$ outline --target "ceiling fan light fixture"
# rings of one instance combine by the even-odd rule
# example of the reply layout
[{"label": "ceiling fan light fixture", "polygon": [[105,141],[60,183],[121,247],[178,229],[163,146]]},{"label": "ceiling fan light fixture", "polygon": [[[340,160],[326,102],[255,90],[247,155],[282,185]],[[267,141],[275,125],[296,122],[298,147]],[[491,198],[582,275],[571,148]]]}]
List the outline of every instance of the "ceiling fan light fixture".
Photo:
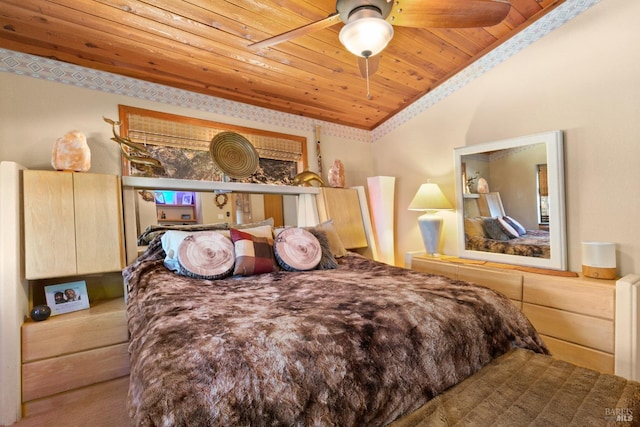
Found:
[{"label": "ceiling fan light fixture", "polygon": [[374,56],[381,52],[387,45],[393,36],[394,32],[392,25],[382,18],[379,12],[372,14],[370,9],[360,11],[353,13],[348,22],[341,30],[339,34],[340,41],[348,51],[357,56],[366,57]]}]

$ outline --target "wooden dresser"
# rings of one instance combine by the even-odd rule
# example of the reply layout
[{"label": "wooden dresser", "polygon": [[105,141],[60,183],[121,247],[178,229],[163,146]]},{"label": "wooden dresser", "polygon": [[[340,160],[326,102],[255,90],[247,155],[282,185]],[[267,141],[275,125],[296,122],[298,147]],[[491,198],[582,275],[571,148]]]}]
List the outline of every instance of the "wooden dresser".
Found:
[{"label": "wooden dresser", "polygon": [[523,311],[538,331],[554,356],[565,361],[607,373],[614,373],[614,347],[615,280],[600,280],[583,277],[563,277],[495,267],[488,267],[452,257],[435,258],[424,255],[407,255],[407,266],[415,270],[435,274],[439,274],[452,278],[476,283],[501,292]]}]

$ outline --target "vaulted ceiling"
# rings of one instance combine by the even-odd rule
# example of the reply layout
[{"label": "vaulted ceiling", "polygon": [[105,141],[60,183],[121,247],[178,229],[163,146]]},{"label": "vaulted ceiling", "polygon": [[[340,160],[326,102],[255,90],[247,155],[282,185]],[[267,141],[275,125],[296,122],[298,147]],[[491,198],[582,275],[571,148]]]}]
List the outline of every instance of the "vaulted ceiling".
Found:
[{"label": "vaulted ceiling", "polygon": [[[411,28],[394,26],[395,35],[380,57],[379,69],[369,79],[370,100],[367,95],[367,81],[360,73],[356,58],[339,43],[338,34],[343,24],[339,21],[334,25],[268,48],[254,49],[250,44],[327,17],[336,11],[336,0],[184,0],[2,0],[0,11],[0,46],[5,48],[156,83],[275,110],[368,130],[375,128],[470,64],[543,16],[565,0],[509,0],[511,7],[505,19],[496,25],[482,28]],[[402,6],[410,8],[411,1],[403,0]]]}]

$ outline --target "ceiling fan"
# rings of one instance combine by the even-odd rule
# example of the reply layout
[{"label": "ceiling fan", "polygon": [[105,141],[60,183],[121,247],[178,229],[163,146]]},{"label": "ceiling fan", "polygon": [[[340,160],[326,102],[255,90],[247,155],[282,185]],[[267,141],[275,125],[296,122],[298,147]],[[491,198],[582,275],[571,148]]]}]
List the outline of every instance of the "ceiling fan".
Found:
[{"label": "ceiling fan", "polygon": [[[341,21],[345,24],[340,32],[339,39],[346,49],[358,57],[361,74],[368,76],[376,71],[378,62],[377,56],[387,45],[394,35],[393,26],[420,28],[460,28],[493,26],[501,22],[507,15],[511,6],[507,0],[337,0],[336,11],[325,18],[249,45],[254,48],[263,48],[275,45],[334,25]],[[370,65],[369,58],[376,58]]]}]

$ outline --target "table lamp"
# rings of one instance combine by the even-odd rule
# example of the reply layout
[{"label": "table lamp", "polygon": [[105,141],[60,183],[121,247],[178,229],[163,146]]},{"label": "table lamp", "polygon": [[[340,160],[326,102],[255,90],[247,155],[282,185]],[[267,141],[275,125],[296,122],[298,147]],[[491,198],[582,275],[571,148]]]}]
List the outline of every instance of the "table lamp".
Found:
[{"label": "table lamp", "polygon": [[434,256],[439,256],[438,252],[443,221],[442,217],[436,214],[439,210],[451,210],[453,207],[444,195],[437,184],[429,183],[422,184],[410,204],[408,209],[415,211],[424,211],[425,213],[418,218],[418,221],[427,254]]}]

